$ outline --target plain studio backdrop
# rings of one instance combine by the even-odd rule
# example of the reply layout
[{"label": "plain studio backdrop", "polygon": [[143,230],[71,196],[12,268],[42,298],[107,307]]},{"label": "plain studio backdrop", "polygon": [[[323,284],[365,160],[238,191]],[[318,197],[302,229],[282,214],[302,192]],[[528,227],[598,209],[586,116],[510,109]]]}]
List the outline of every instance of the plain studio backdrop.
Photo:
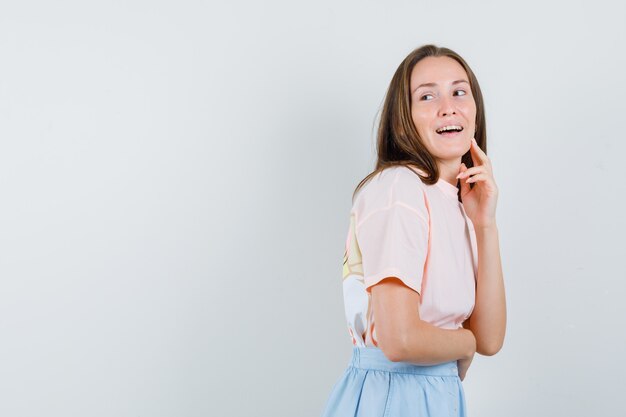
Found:
[{"label": "plain studio backdrop", "polygon": [[508,308],[507,334],[503,349],[494,357],[475,356],[464,383],[470,416],[606,416],[620,414],[624,395],[625,285],[624,155],[626,5],[622,2],[446,2],[424,1],[210,2],[194,1],[1,2],[0,11],[0,416],[227,416],[318,417],[335,382],[346,368],[352,349],[343,310],[341,270],[353,188],[375,165],[375,124],[391,75],[410,50],[427,43],[449,47],[464,56],[478,77],[486,104],[488,152],[500,192],[497,214]]}]

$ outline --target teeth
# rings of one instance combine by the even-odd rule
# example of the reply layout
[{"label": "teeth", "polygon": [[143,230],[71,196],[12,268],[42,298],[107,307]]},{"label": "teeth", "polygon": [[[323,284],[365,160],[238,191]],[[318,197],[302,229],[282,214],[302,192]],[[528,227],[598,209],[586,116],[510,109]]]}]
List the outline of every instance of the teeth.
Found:
[{"label": "teeth", "polygon": [[449,125],[451,126],[446,126],[441,128],[437,130],[437,133],[440,133],[445,131],[456,130],[462,130],[462,127],[457,125]]}]

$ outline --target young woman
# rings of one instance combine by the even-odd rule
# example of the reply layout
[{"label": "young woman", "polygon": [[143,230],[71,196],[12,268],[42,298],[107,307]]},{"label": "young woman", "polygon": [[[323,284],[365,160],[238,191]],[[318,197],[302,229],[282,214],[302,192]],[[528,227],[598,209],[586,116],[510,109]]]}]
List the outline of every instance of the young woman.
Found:
[{"label": "young woman", "polygon": [[378,132],[376,169],[361,181],[355,189],[343,265],[343,287],[346,317],[353,345],[352,358],[342,377],[337,381],[327,402],[323,417],[398,416],[467,416],[462,382],[476,352],[488,356],[496,354],[503,345],[506,323],[505,295],[495,214],[498,191],[486,149],[486,127],[482,95],[477,79],[464,59],[450,49],[426,45],[411,52],[402,62],[392,78],[382,111]]}]

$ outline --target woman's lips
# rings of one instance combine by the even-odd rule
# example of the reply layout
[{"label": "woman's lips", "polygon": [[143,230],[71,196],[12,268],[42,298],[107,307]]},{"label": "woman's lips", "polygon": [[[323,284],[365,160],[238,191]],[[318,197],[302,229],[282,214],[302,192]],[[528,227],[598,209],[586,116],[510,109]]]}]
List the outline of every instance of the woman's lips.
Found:
[{"label": "woman's lips", "polygon": [[450,131],[448,132],[438,133],[438,135],[448,137],[456,137],[456,136],[461,134],[463,131]]}]

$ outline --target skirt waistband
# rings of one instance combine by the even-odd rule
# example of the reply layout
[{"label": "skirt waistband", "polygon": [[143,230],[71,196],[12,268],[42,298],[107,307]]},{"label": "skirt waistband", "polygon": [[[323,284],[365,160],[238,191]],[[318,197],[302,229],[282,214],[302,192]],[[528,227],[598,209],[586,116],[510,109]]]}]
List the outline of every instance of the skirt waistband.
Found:
[{"label": "skirt waistband", "polygon": [[390,372],[417,374],[436,376],[458,376],[458,369],[456,360],[433,365],[418,365],[408,362],[394,362],[389,360],[384,354],[380,348],[374,347],[365,347],[353,346],[352,355],[350,365],[355,368],[385,371]]}]

